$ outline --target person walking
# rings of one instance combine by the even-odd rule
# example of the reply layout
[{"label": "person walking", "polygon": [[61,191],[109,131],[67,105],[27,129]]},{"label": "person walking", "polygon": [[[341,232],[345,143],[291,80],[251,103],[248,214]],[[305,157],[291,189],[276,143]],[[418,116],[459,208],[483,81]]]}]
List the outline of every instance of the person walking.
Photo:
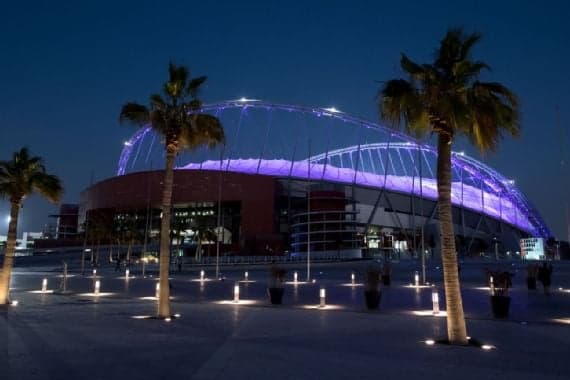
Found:
[{"label": "person walking", "polygon": [[120,270],[121,261],[120,258],[118,258],[116,259],[115,272],[116,272]]},{"label": "person walking", "polygon": [[542,283],[544,291],[544,293],[548,295],[550,294],[551,278],[552,273],[553,269],[551,263],[547,264],[545,261],[538,271],[538,280]]}]

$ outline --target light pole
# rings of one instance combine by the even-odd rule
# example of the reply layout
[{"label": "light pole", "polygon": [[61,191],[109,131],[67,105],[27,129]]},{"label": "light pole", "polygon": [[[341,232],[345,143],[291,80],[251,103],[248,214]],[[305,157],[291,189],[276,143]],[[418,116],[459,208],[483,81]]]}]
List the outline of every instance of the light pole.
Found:
[{"label": "light pole", "polygon": [[310,223],[311,208],[310,203],[311,195],[310,190],[311,192],[311,164],[310,160],[311,154],[311,142],[310,138],[308,142],[309,148],[309,155],[307,159],[308,180],[307,189],[307,282],[310,282],[310,246],[311,242],[310,235]]},{"label": "light pole", "polygon": [[218,193],[217,197],[218,202],[217,213],[217,220],[216,243],[216,279],[219,279],[219,267],[220,245],[220,229],[224,231],[221,226],[221,216],[222,186],[222,174],[223,156],[225,148],[225,144],[221,150],[220,157],[220,163],[218,183]]}]

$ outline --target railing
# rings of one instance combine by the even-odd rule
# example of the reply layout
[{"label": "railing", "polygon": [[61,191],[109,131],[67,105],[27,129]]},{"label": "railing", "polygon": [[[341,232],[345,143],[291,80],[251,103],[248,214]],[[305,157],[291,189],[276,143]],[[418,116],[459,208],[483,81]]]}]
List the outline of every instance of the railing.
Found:
[{"label": "railing", "polygon": [[[287,264],[304,263],[307,261],[306,257],[300,256],[219,256],[219,265],[247,265],[256,264],[263,265],[279,263],[282,264]],[[182,258],[182,265],[216,265],[216,257],[204,257],[199,260],[189,257]],[[311,256],[311,262],[331,262],[345,260],[355,260],[352,259],[340,257],[335,253],[326,253],[326,254]]]}]

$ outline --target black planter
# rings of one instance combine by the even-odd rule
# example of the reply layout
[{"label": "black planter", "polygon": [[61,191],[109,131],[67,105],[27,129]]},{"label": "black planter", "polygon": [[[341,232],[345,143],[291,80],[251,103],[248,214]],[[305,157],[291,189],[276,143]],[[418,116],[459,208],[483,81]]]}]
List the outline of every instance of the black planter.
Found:
[{"label": "black planter", "polygon": [[369,310],[375,310],[379,308],[379,306],[381,298],[381,292],[377,290],[365,290],[364,293],[366,305]]},{"label": "black planter", "polygon": [[274,305],[282,304],[283,295],[284,293],[284,288],[269,288],[268,290],[270,298],[271,304],[276,304]]},{"label": "black planter", "polygon": [[508,317],[511,298],[508,296],[495,295],[490,297],[491,299],[491,303],[493,315],[497,318],[506,318]]},{"label": "black planter", "polygon": [[527,277],[526,282],[527,280],[527,286],[529,290],[535,290],[537,287],[536,277]]},{"label": "black planter", "polygon": [[381,275],[382,281],[384,286],[389,286],[391,282],[391,276],[389,275],[383,275],[385,274]]}]

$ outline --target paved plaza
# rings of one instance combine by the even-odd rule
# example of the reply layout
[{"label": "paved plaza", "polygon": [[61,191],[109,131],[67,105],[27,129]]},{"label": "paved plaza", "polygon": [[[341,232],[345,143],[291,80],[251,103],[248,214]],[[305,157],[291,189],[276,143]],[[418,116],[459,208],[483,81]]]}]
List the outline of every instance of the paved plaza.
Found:
[{"label": "paved plaza", "polygon": [[[147,276],[143,278],[138,267],[132,268],[129,280],[111,264],[98,268],[97,276],[81,276],[79,260],[64,257],[69,264],[68,295],[48,293],[61,285],[61,257],[18,258],[12,282],[12,299],[18,300],[18,305],[0,309],[0,379],[258,379],[373,379],[482,379],[569,379],[570,372],[570,263],[554,262],[553,293],[547,296],[540,290],[526,290],[524,264],[517,262],[463,262],[461,273],[468,332],[474,338],[494,347],[488,351],[473,347],[426,346],[425,339],[446,337],[445,318],[432,314],[432,288],[410,288],[414,272],[421,269],[417,261],[404,261],[393,264],[393,284],[383,288],[380,311],[365,310],[360,279],[369,262],[332,263],[313,265],[311,274],[316,283],[286,285],[283,306],[270,306],[266,293],[267,267],[256,266],[222,267],[225,281],[214,280],[214,267],[184,267],[181,273],[172,271],[172,310],[181,317],[170,322],[140,317],[155,315],[156,267],[147,268]],[[485,287],[485,268],[508,270],[514,274],[510,317],[506,320],[495,320],[491,314],[488,291]],[[428,262],[427,280],[441,286],[441,270],[438,262]],[[292,281],[296,270],[300,282],[306,279],[306,265],[288,266],[287,278]],[[326,288],[326,308],[317,308],[320,288]],[[240,303],[232,302],[235,282],[240,286]],[[100,297],[93,296],[93,284],[100,280]],[[47,293],[41,292],[43,278],[48,280]],[[205,270],[206,281],[199,281],[199,270]],[[351,285],[350,274],[355,272],[356,286]],[[438,289],[443,304],[443,291]],[[249,282],[244,282],[247,270]]]}]

